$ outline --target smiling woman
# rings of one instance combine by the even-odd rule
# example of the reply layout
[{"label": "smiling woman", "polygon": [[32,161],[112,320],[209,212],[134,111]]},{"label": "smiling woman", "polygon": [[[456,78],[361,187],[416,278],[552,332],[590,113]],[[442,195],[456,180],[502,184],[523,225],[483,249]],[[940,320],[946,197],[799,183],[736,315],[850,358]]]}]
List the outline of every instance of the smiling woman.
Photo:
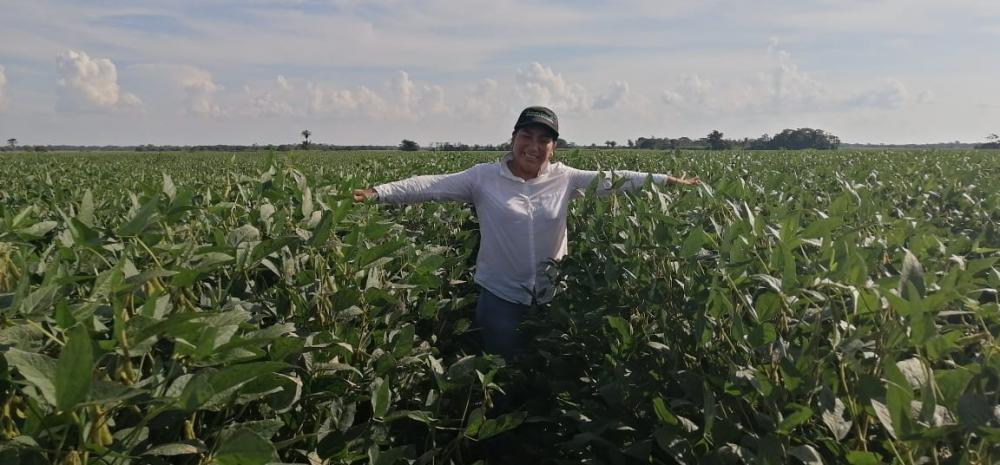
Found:
[{"label": "smiling woman", "polygon": [[518,116],[512,135],[512,150],[497,162],[479,164],[459,173],[420,176],[354,191],[354,200],[358,202],[370,199],[392,204],[405,204],[436,200],[448,200],[474,203],[480,222],[481,239],[474,280],[481,287],[475,318],[481,328],[486,351],[510,358],[520,353],[522,342],[517,328],[529,310],[552,299],[553,290],[545,271],[545,263],[563,257],[567,251],[567,211],[569,202],[578,197],[598,178],[597,193],[606,194],[612,191],[612,175],[626,179],[619,189],[632,190],[641,187],[649,176],[658,184],[698,185],[701,181],[696,177],[690,179],[631,171],[607,173],[575,169],[558,162],[551,162],[559,133],[558,117],[547,107],[528,107]]}]

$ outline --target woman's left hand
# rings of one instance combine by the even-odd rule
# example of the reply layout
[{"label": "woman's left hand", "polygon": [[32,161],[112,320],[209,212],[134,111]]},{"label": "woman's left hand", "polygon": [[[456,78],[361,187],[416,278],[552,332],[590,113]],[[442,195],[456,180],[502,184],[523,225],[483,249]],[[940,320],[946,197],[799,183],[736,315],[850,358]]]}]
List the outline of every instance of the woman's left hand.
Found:
[{"label": "woman's left hand", "polygon": [[686,185],[693,186],[702,184],[700,178],[696,176],[689,178],[683,176],[679,178],[673,178],[673,182],[676,184]]}]

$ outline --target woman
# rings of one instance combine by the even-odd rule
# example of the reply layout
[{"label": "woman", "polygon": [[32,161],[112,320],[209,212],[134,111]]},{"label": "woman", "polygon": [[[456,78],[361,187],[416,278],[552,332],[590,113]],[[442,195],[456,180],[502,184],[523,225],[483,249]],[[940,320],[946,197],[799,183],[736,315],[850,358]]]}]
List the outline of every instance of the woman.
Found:
[{"label": "woman", "polygon": [[[512,132],[512,150],[497,162],[479,164],[460,172],[442,175],[425,175],[353,191],[355,202],[373,199],[383,203],[403,204],[437,200],[470,202],[474,204],[480,224],[481,239],[474,280],[481,287],[475,317],[482,332],[486,351],[509,359],[521,349],[517,328],[532,305],[548,302],[552,297],[552,289],[543,271],[546,261],[563,257],[567,253],[566,220],[569,201],[579,196],[601,172],[575,169],[558,162],[551,163],[559,134],[557,115],[548,108],[535,106],[522,110]],[[648,174],[631,171],[619,171],[614,174],[627,179],[622,190],[631,190],[642,186]],[[660,184],[699,185],[699,178],[677,178],[662,174],[652,174],[653,181]],[[610,177],[606,176],[599,185],[599,193],[609,193],[612,187]]]}]

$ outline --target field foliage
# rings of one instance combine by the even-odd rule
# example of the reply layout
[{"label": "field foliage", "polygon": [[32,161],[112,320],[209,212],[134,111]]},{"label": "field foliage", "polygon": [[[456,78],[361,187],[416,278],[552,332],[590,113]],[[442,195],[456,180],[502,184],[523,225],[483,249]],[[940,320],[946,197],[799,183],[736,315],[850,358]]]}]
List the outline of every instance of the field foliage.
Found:
[{"label": "field foliage", "polygon": [[496,153],[301,152],[295,153],[0,154],[0,463],[126,464],[405,463],[509,463],[986,464],[1000,461],[1000,305],[1000,156],[994,152],[677,152],[611,150],[556,154],[575,168],[698,174],[707,184],[697,188],[652,186],[633,193],[577,199],[570,211],[570,255],[551,267],[560,291],[551,305],[535,310],[526,325],[533,344],[526,358],[513,363],[481,353],[472,319],[476,290],[471,282],[479,225],[470,205],[433,203],[400,207],[351,203],[350,189],[421,174],[450,172],[499,157]]}]

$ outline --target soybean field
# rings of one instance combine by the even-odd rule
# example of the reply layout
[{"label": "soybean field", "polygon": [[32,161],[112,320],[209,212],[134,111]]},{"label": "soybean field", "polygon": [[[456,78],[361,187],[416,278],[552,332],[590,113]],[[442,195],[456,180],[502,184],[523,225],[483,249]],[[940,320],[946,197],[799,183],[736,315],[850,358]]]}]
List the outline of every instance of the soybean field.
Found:
[{"label": "soybean field", "polygon": [[449,202],[396,206],[352,203],[350,190],[414,175],[455,172],[502,155],[481,152],[0,153],[0,464],[491,464],[1000,464],[1000,155],[995,151],[798,151],[746,152],[587,150],[556,152],[556,159],[578,168],[697,175],[706,183],[696,188],[650,185],[636,192],[585,196],[571,204],[568,256],[550,266],[558,290],[554,302],[533,311],[524,329],[531,337],[529,353],[515,362],[482,353],[473,319],[477,288],[472,281],[479,231],[473,207]]}]

